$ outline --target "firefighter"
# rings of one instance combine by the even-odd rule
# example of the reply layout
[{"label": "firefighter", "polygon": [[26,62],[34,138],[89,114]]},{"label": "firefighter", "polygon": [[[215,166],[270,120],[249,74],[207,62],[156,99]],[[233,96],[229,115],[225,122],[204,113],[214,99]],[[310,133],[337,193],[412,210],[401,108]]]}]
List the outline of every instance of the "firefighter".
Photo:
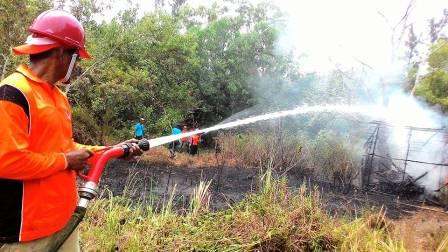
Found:
[{"label": "firefighter", "polygon": [[[191,142],[190,146],[189,153],[193,156],[197,154],[198,154],[198,147],[201,140],[200,138],[200,134],[196,134],[191,137]],[[198,130],[197,128],[194,130]]]},{"label": "firefighter", "polygon": [[[175,158],[177,149],[180,144],[180,140],[176,140],[170,143],[169,144],[169,148],[170,158],[173,159]],[[177,135],[182,133],[180,125],[175,125],[177,126],[173,127],[171,131],[172,135]]]},{"label": "firefighter", "polygon": [[[0,245],[0,251],[47,251],[47,245],[66,224],[74,211],[77,204],[76,171],[87,167],[89,157],[101,154],[104,147],[80,145],[72,140],[72,113],[66,95],[55,85],[59,82],[63,84],[70,82],[71,74],[79,58],[88,59],[92,57],[86,52],[84,29],[78,20],[70,14],[61,10],[48,10],[39,15],[29,28],[30,33],[24,45],[13,48],[13,52],[18,55],[29,55],[30,65],[19,65],[16,71],[0,83]],[[60,251],[79,251],[78,234],[76,230],[64,244]],[[142,151],[138,147],[135,140],[124,141],[131,145],[131,156],[141,155]]]},{"label": "firefighter", "polygon": [[[189,141],[190,137],[183,137],[181,140],[181,147],[180,147],[182,152],[184,151],[188,152],[189,148]],[[187,125],[184,125],[181,133],[184,134],[184,133],[188,133],[189,130]]]}]

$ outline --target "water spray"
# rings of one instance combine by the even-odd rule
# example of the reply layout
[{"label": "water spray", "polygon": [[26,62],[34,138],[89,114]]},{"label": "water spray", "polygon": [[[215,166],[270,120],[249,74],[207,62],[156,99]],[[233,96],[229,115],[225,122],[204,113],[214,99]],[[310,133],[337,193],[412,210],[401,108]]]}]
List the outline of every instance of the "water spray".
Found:
[{"label": "water spray", "polygon": [[363,114],[368,115],[372,113],[372,111],[376,113],[378,112],[378,107],[362,106],[334,105],[320,105],[318,106],[301,106],[294,109],[275,112],[233,121],[228,123],[220,124],[204,129],[197,130],[185,133],[174,135],[165,136],[157,138],[151,139],[149,141],[151,148],[172,142],[180,139],[198,134],[202,134],[211,132],[223,129],[228,129],[244,125],[255,123],[261,121],[271,120],[274,119],[302,114],[319,113],[328,113]]},{"label": "water spray", "polygon": [[[151,148],[176,141],[180,139],[198,134],[204,134],[218,130],[227,129],[263,121],[290,116],[318,113],[328,113],[346,115],[361,115],[382,123],[393,129],[390,132],[390,142],[385,143],[398,155],[402,149],[406,148],[407,136],[410,128],[416,128],[440,130],[445,130],[442,125],[443,118],[434,113],[430,113],[421,107],[417,101],[411,97],[405,97],[397,96],[388,106],[382,105],[351,105],[333,104],[310,106],[304,105],[293,109],[259,115],[216,125],[211,127],[180,134],[160,137],[149,140]],[[439,192],[435,186],[443,175],[440,173],[436,173],[434,169],[424,169],[423,174],[416,172],[421,168],[413,164],[407,164],[405,171],[409,176],[416,177],[428,192]],[[414,134],[414,139],[420,139],[426,137],[419,134]],[[431,152],[433,157],[439,154]],[[434,163],[440,163],[442,160],[438,160]],[[426,158],[429,154],[424,154]]]},{"label": "water spray", "polygon": [[[262,121],[270,120],[289,116],[318,113],[362,114],[360,115],[370,116],[374,115],[378,117],[384,117],[385,120],[391,122],[387,119],[397,119],[390,112],[390,110],[384,107],[374,106],[359,106],[337,105],[326,105],[308,106],[304,105],[294,109],[275,112],[233,121],[228,123],[219,124],[211,127],[180,134],[160,137],[147,140],[141,140],[138,144],[140,149],[146,151],[152,148],[176,141],[182,138],[189,137],[198,134],[204,134],[218,130],[227,129],[250,124]],[[85,181],[83,185],[79,187],[79,194],[80,198],[74,214],[65,227],[58,233],[50,246],[50,251],[57,251],[76,228],[82,220],[85,214],[89,202],[98,195],[98,186],[103,172],[109,160],[117,158],[126,157],[129,153],[131,146],[124,144],[125,145],[108,148],[101,156],[87,175],[78,173],[79,177]],[[389,125],[404,126],[411,126],[403,124],[403,122],[394,122],[394,120]]]},{"label": "water spray", "polygon": [[258,122],[290,116],[317,113],[329,113],[352,114],[358,114],[373,117],[380,117],[377,119],[383,119],[393,126],[414,126],[418,123],[423,124],[418,126],[426,127],[426,121],[421,122],[407,121],[403,115],[403,111],[395,111],[385,107],[377,106],[364,106],[342,105],[327,104],[327,105],[306,106],[306,105],[297,107],[293,109],[270,113],[246,118],[233,121],[228,123],[220,124],[207,128],[180,134],[167,136],[151,139],[149,141],[151,148],[172,142],[183,138],[192,136],[196,134],[202,134],[224,129],[228,129]]},{"label": "water spray", "polygon": [[[131,146],[124,144],[124,145],[108,148],[100,157],[89,171],[87,175],[78,172],[78,176],[84,180],[83,185],[79,187],[79,201],[74,213],[66,225],[55,237],[49,245],[49,251],[56,252],[64,243],[77,227],[84,217],[88,205],[98,194],[98,188],[101,176],[108,162],[112,159],[126,157],[129,153]],[[262,121],[294,115],[321,112],[341,112],[360,113],[364,111],[347,106],[330,106],[316,106],[312,107],[304,106],[291,110],[283,111],[256,116],[223,124],[219,124],[205,129],[180,134],[161,137],[148,140],[142,140],[137,144],[141,150],[146,151],[151,148],[172,142],[191,135],[206,133],[222,129],[226,129]]]}]

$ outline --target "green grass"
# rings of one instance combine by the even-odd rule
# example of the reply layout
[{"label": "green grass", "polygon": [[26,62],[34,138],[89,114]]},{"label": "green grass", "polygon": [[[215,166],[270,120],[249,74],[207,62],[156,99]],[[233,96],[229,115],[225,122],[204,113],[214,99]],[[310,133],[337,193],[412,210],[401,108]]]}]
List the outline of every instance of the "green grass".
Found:
[{"label": "green grass", "polygon": [[304,186],[293,192],[286,187],[286,181],[272,180],[270,175],[264,175],[258,193],[248,195],[245,199],[224,211],[212,212],[208,211],[209,198],[208,183],[202,183],[191,197],[190,208],[178,213],[172,209],[174,197],[168,199],[161,211],[155,211],[151,206],[131,205],[127,198],[109,196],[93,202],[84,221],[81,225],[81,244],[84,251],[161,251],[258,251],[308,251],[405,251],[402,243],[391,239],[391,228],[382,212],[354,220],[331,218],[324,210],[317,190],[307,190]]}]

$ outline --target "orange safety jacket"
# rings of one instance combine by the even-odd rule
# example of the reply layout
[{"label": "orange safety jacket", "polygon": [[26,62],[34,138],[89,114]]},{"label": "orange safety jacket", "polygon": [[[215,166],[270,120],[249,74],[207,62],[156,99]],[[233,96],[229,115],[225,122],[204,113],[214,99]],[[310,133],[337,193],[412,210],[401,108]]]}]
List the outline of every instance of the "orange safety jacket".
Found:
[{"label": "orange safety jacket", "polygon": [[200,140],[200,136],[197,134],[196,134],[192,136],[192,142],[191,144],[195,146],[199,145]]},{"label": "orange safety jacket", "polygon": [[102,147],[78,145],[72,140],[71,108],[65,95],[60,89],[43,81],[33,74],[27,66],[21,64],[16,72],[9,76],[0,83],[0,243],[4,243],[33,240],[54,234],[65,226],[75,209],[77,202],[76,174],[73,170],[67,169],[67,163],[64,153],[82,148],[100,152]]},{"label": "orange safety jacket", "polygon": [[[185,137],[180,139],[182,140],[181,141],[185,143],[187,143],[189,139],[189,137]],[[182,134],[186,133],[189,131],[185,129],[183,131],[182,129]]]}]

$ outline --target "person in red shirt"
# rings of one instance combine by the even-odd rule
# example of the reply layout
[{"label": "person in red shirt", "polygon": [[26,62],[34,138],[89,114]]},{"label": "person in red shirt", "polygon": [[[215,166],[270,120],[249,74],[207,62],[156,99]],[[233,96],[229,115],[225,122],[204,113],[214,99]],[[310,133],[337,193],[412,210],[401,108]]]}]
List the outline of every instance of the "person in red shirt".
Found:
[{"label": "person in red shirt", "polygon": [[[189,142],[190,137],[183,137],[185,138],[181,138],[181,148],[182,152],[184,151],[188,152]],[[189,130],[187,125],[184,125],[181,133],[183,134],[188,132]]]},{"label": "person in red shirt", "polygon": [[[201,140],[199,134],[194,134],[196,135],[191,136],[191,141],[189,153],[194,156],[194,155],[198,154],[198,147]],[[197,128],[194,130],[198,130]]]},{"label": "person in red shirt", "polygon": [[[83,27],[74,16],[61,10],[50,10],[40,14],[29,28],[31,33],[24,45],[13,48],[14,53],[20,55],[29,55],[30,65],[20,65],[15,72],[0,82],[0,235],[0,251],[46,251],[45,246],[52,237],[65,226],[73,213],[77,203],[76,171],[87,167],[89,158],[102,153],[103,146],[86,146],[74,142],[72,131],[72,112],[66,96],[55,84],[59,83],[68,83],[79,57],[86,59],[92,58],[85,49],[85,36]],[[75,231],[62,247],[61,251],[79,251],[79,242]],[[134,140],[127,140],[131,145],[131,156],[143,154]]]}]

